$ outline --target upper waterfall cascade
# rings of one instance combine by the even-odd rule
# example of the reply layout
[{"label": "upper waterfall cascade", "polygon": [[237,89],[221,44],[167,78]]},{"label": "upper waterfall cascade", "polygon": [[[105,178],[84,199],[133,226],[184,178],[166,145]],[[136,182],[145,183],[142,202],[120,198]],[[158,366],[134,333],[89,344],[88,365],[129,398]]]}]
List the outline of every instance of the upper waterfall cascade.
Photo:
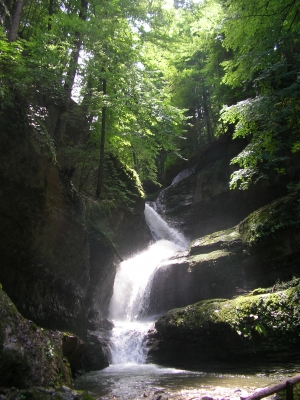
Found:
[{"label": "upper waterfall cascade", "polygon": [[161,239],[165,239],[175,244],[178,248],[178,250],[185,250],[188,246],[188,242],[184,235],[174,228],[170,227],[163,219],[153,208],[146,204],[145,209],[145,218],[148,225],[152,233],[156,240]]},{"label": "upper waterfall cascade", "polygon": [[184,236],[175,229],[171,227],[158,215],[153,208],[146,204],[145,211],[145,217],[148,225],[157,241],[149,246],[147,249],[126,260],[120,264],[116,277],[114,287],[114,292],[110,303],[109,312],[109,318],[114,319],[115,327],[112,332],[111,341],[112,360],[113,364],[124,363],[128,362],[139,363],[145,362],[146,356],[146,352],[144,342],[145,335],[151,324],[151,316],[147,315],[152,278],[161,261],[170,257],[177,251],[185,250],[188,246],[188,242]]}]

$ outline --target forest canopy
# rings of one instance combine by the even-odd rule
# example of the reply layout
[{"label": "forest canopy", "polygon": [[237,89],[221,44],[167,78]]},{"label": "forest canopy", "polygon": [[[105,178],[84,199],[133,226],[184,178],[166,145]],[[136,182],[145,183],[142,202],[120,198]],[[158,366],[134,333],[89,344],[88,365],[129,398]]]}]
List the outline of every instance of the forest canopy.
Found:
[{"label": "forest canopy", "polygon": [[186,163],[212,143],[219,135],[247,138],[248,144],[244,151],[231,161],[238,166],[231,179],[231,187],[246,189],[250,183],[262,177],[283,173],[291,153],[300,151],[300,13],[298,0],[261,0],[254,2],[247,0],[206,0],[202,1],[176,0],[171,4],[162,0],[90,0],[0,0],[0,100],[2,105],[11,101],[11,90],[15,91],[27,101],[37,125],[48,128],[49,142],[57,160],[69,170],[75,170],[74,182],[78,190],[87,195],[99,198],[112,198],[117,183],[112,181],[109,160],[116,159],[143,181],[163,182],[163,173],[179,160]]}]

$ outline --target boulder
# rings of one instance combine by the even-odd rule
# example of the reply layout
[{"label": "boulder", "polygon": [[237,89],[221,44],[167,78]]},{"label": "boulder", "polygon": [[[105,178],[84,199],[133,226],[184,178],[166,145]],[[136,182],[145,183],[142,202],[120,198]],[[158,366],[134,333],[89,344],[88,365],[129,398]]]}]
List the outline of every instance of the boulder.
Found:
[{"label": "boulder", "polygon": [[300,302],[300,279],[295,279],[290,282],[267,289],[258,289],[247,295],[240,296],[232,300],[216,299],[203,301],[186,307],[172,310],[161,317],[155,324],[156,332],[151,332],[148,343],[149,349],[148,362],[161,363],[165,365],[194,367],[201,368],[216,368],[216,364],[228,367],[240,362],[245,367],[253,367],[253,363],[270,363],[293,362],[299,360],[300,354],[299,350],[300,338],[299,334],[300,318],[299,308]]},{"label": "boulder", "polygon": [[62,339],[62,350],[63,354],[69,362],[71,370],[73,376],[76,376],[78,372],[82,369],[82,363],[83,353],[85,346],[84,342],[79,338],[75,335],[68,333],[64,333]]},{"label": "boulder", "polygon": [[87,337],[87,342],[84,349],[83,358],[83,363],[82,363],[84,371],[94,371],[102,369],[108,367],[111,358],[110,349],[107,340],[102,338],[102,332],[90,332]]},{"label": "boulder", "polygon": [[62,347],[63,333],[55,331],[48,331],[38,327],[32,322],[22,317],[6,293],[0,287],[0,387],[14,387],[21,389],[33,386],[53,386],[66,385],[71,386],[71,373],[68,360],[63,354]]}]

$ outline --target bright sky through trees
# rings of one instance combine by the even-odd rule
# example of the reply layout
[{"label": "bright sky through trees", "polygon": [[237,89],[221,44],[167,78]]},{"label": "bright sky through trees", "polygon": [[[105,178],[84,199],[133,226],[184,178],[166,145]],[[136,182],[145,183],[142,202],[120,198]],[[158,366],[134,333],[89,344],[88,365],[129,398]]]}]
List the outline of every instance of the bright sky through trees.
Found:
[{"label": "bright sky through trees", "polygon": [[[164,3],[164,8],[168,9],[173,8],[174,4],[174,0],[165,0]],[[199,4],[203,3],[205,1],[203,0],[192,0],[192,3]]]},{"label": "bright sky through trees", "polygon": [[[300,83],[299,79],[300,61],[300,14],[297,0],[228,0],[224,2],[217,0],[115,0],[111,2],[103,0],[86,1],[82,0],[40,0],[40,7],[33,8],[34,0],[27,2],[19,1],[23,6],[22,14],[15,12],[11,1],[4,0],[5,7],[0,8],[0,102],[8,101],[10,87],[14,88],[35,107],[58,107],[60,117],[55,126],[54,140],[57,153],[66,145],[64,138],[74,121],[73,105],[70,99],[72,94],[81,99],[78,109],[86,117],[86,126],[82,127],[81,142],[76,143],[72,140],[68,150],[77,171],[81,171],[77,187],[87,193],[92,193],[105,109],[106,132],[105,155],[112,155],[137,173],[142,180],[163,183],[168,170],[184,169],[187,161],[199,154],[219,136],[226,133],[235,137],[248,137],[248,148],[232,160],[237,169],[232,176],[231,186],[246,189],[251,182],[273,174],[284,173],[289,153],[300,151]],[[112,198],[111,181],[104,184],[107,198]],[[12,24],[11,17],[14,13],[16,23]],[[180,12],[173,12],[174,3]],[[121,188],[115,197],[125,192]]]}]

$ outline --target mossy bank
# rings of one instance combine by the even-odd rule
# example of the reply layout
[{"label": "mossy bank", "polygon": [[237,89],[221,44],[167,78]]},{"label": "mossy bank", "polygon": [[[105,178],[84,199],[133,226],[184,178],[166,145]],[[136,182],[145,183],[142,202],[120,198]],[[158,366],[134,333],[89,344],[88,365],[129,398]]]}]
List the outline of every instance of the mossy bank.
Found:
[{"label": "mossy bank", "polygon": [[258,289],[246,295],[231,300],[221,299],[206,300],[183,308],[171,310],[159,319],[155,324],[156,332],[151,334],[149,341],[150,348],[149,359],[166,364],[177,365],[188,363],[192,365],[204,365],[209,361],[230,364],[236,362],[243,362],[245,367],[251,362],[273,362],[294,361],[300,357],[300,279],[295,279],[290,282],[270,289]]}]

